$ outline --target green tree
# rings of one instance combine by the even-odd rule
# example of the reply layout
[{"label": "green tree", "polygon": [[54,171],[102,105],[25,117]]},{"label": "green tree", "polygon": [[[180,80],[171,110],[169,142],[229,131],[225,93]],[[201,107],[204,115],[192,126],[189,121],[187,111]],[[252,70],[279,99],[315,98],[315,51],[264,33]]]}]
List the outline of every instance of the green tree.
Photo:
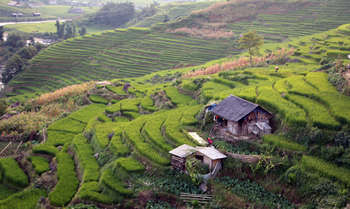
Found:
[{"label": "green tree", "polygon": [[79,34],[82,36],[84,36],[87,32],[86,28],[84,27],[83,27],[79,30]]},{"label": "green tree", "polygon": [[94,16],[90,18],[90,21],[96,24],[108,25],[111,26],[116,27],[120,26],[124,24],[130,20],[135,16],[135,9],[134,4],[130,2],[125,2],[127,3],[108,3],[99,10]]},{"label": "green tree", "polygon": [[59,20],[56,20],[55,26],[56,26],[57,34],[59,37],[60,29],[60,24]]},{"label": "green tree", "polygon": [[252,66],[252,59],[254,55],[258,54],[259,50],[259,47],[263,45],[264,41],[263,42],[263,37],[259,36],[256,32],[257,31],[250,31],[242,35],[241,36],[238,42],[240,44],[240,48],[243,49],[247,49],[249,54],[250,59],[250,63]]}]

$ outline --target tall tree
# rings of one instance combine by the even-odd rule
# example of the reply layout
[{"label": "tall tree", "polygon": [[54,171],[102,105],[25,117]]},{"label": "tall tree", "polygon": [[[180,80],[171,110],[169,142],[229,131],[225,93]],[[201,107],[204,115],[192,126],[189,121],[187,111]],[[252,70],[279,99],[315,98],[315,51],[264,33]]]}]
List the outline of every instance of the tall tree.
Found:
[{"label": "tall tree", "polygon": [[256,32],[257,31],[250,31],[242,35],[241,36],[238,42],[240,44],[240,48],[243,49],[247,49],[250,57],[250,63],[252,66],[252,57],[258,53],[259,51],[259,47],[263,45],[264,41],[263,42],[263,37],[259,36]]},{"label": "tall tree", "polygon": [[79,34],[82,36],[84,36],[87,32],[86,28],[84,27],[83,27],[79,30]]},{"label": "tall tree", "polygon": [[56,20],[55,26],[56,26],[57,34],[59,37],[60,29],[60,24],[59,20]]}]

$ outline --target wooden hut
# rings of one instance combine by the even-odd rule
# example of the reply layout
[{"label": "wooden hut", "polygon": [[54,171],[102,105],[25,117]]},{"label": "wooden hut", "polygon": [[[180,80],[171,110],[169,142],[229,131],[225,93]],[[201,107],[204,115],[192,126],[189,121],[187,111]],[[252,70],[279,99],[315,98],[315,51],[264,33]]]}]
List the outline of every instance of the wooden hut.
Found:
[{"label": "wooden hut", "polygon": [[220,166],[219,170],[220,169],[222,164],[221,161],[227,157],[227,156],[223,154],[217,150],[213,147],[194,147],[184,144],[168,152],[171,154],[171,164],[175,169],[185,171],[186,169],[185,167],[187,158],[190,156],[194,156],[203,163],[209,166],[210,171],[213,171],[215,167]]},{"label": "wooden hut", "polygon": [[173,167],[174,168],[180,170],[185,171],[185,166],[187,157],[193,154],[196,150],[195,148],[186,144],[184,144],[168,152],[171,154],[171,164]]},{"label": "wooden hut", "polygon": [[221,169],[222,163],[221,161],[226,158],[227,158],[227,156],[223,154],[213,147],[196,147],[197,152],[195,154],[196,158],[199,159],[205,164],[209,166],[209,170],[212,171],[213,171],[215,167],[219,166]]},{"label": "wooden hut", "polygon": [[220,126],[222,128],[234,135],[242,136],[255,135],[261,136],[262,135],[271,133],[270,120],[273,115],[258,105],[250,102],[238,97],[231,95],[222,101],[217,105],[213,108],[212,112],[214,113],[214,119]]}]

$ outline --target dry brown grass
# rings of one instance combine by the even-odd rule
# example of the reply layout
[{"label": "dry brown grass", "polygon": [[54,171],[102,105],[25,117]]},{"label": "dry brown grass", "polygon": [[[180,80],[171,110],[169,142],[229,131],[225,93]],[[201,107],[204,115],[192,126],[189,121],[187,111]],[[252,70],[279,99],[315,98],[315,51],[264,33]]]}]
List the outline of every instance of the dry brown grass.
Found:
[{"label": "dry brown grass", "polygon": [[[220,72],[224,71],[241,69],[246,67],[251,66],[251,64],[248,57],[242,57],[235,60],[230,61],[219,64],[216,64],[203,69],[188,73],[183,76],[185,78],[189,78],[198,76],[214,74]],[[252,66],[262,66],[267,65],[267,61],[269,61],[271,65],[272,64],[281,63],[294,53],[295,49],[281,49],[269,54],[265,56],[258,57],[254,57],[253,60]]]},{"label": "dry brown grass", "polygon": [[181,27],[183,28],[178,28],[171,30],[167,30],[167,32],[174,33],[181,33],[188,34],[191,36],[197,37],[201,37],[213,39],[225,38],[229,38],[234,36],[234,33],[231,31],[226,31],[221,29],[213,28],[209,29],[199,28],[191,28]]},{"label": "dry brown grass", "polygon": [[86,92],[95,87],[95,82],[89,82],[85,83],[69,86],[59,89],[53,92],[44,94],[40,96],[36,99],[33,102],[34,105],[43,105],[48,104],[55,101],[60,100],[65,97],[69,97],[85,93]]}]

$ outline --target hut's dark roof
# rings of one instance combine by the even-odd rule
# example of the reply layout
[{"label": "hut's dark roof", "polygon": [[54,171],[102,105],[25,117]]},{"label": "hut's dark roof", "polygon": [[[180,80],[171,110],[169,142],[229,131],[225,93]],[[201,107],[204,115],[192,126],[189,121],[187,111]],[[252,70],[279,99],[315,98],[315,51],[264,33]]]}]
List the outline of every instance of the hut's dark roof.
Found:
[{"label": "hut's dark roof", "polygon": [[231,95],[222,101],[216,106],[214,107],[213,112],[215,114],[227,120],[237,122],[255,109],[260,105],[258,105],[250,102],[238,97],[234,96]]}]

